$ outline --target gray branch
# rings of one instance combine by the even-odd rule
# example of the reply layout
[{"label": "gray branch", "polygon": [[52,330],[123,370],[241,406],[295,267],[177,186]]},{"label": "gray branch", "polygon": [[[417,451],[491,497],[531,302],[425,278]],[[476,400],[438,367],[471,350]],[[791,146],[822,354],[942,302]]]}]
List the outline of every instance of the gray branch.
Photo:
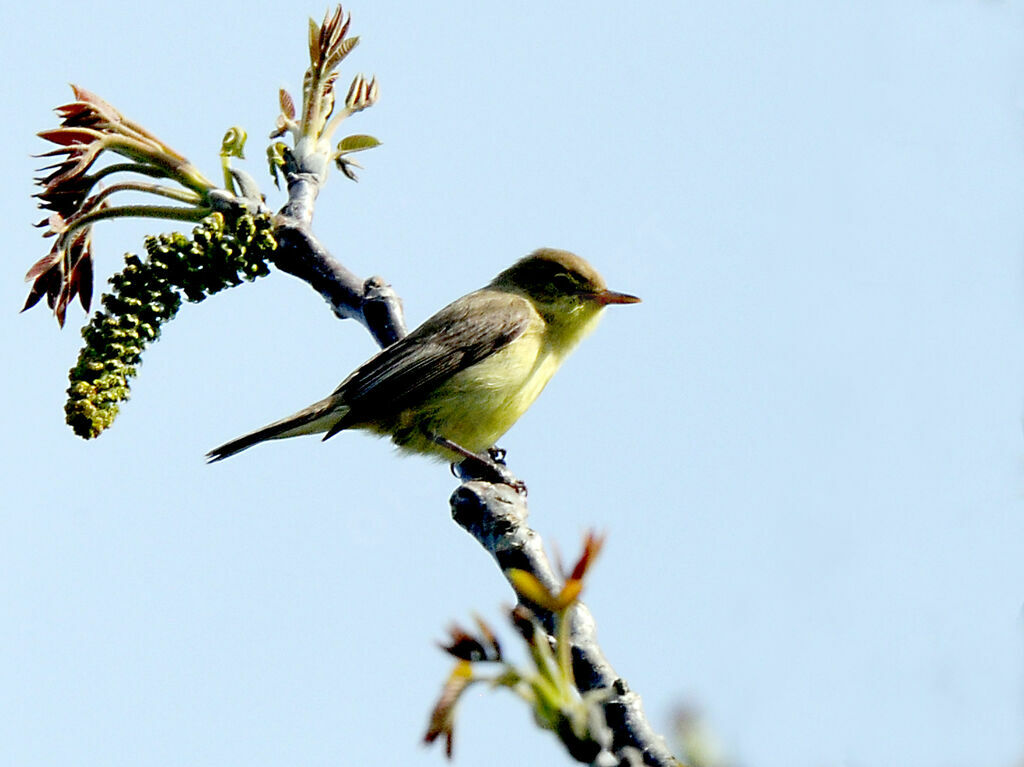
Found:
[{"label": "gray branch", "polygon": [[332,256],[312,232],[311,225],[316,197],[327,176],[322,155],[311,154],[299,159],[289,153],[284,171],[288,186],[289,199],[275,217],[275,234],[278,244],[273,259],[276,267],[309,283],[328,303],[337,317],[357,320],[366,327],[379,345],[384,348],[407,334],[400,297],[382,277],[373,276],[363,281]]},{"label": "gray branch", "polygon": [[[595,621],[585,605],[579,603],[570,614],[570,634],[575,682],[580,691],[605,690],[608,696],[603,705],[605,720],[612,733],[611,751],[614,756],[613,764],[631,764],[640,763],[654,767],[678,767],[679,763],[666,746],[662,738],[653,731],[643,711],[641,699],[614,670],[603,654],[597,642]],[[539,535],[526,524],[527,510],[525,497],[507,486],[471,481],[461,485],[451,497],[452,518],[469,533],[493,556],[504,574],[513,569],[527,570],[553,592],[559,591],[562,583],[547,558]],[[554,614],[532,604],[528,606],[551,634],[554,630]],[[602,763],[599,756],[593,763]]]}]

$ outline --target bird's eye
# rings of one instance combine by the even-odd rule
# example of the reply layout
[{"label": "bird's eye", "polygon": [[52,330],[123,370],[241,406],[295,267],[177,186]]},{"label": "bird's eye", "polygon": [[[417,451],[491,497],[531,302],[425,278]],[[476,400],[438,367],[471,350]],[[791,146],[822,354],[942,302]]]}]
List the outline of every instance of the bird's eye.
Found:
[{"label": "bird's eye", "polygon": [[557,273],[552,279],[552,284],[559,290],[566,293],[576,292],[576,283],[570,275],[566,273]]}]

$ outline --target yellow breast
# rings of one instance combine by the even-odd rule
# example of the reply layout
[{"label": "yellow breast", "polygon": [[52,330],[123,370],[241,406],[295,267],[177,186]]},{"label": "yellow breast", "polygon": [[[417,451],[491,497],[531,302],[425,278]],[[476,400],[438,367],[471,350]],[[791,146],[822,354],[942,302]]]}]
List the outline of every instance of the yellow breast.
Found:
[{"label": "yellow breast", "polygon": [[[474,452],[482,452],[493,445],[526,411],[538,396],[559,366],[561,359],[545,342],[543,322],[539,318],[529,329],[507,346],[455,375],[438,389],[429,406],[418,408],[416,413],[409,413],[424,431],[443,436]],[[419,451],[426,446],[412,443],[406,446]],[[452,456],[442,449],[439,454],[448,461]]]},{"label": "yellow breast", "polygon": [[454,375],[423,403],[404,411],[388,431],[399,447],[412,452],[432,454],[446,461],[454,460],[451,452],[432,443],[428,435],[440,435],[475,453],[481,453],[493,446],[531,406],[571,350],[596,324],[597,312],[581,318],[569,328],[555,327],[537,314],[523,333],[505,347]]}]

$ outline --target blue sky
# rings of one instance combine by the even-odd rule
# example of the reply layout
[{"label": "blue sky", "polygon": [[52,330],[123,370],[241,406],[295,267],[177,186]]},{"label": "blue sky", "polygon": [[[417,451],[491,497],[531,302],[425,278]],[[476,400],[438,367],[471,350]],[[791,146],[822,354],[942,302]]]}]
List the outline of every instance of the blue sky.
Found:
[{"label": "blue sky", "polygon": [[[982,1],[661,3],[425,4],[375,1],[350,6],[362,42],[343,71],[377,74],[382,101],[350,124],[385,143],[365,156],[359,185],[335,175],[319,200],[315,230],[357,274],[383,274],[400,292],[413,325],[537,246],[567,247],[590,259],[613,287],[645,298],[608,315],[503,443],[530,490],[531,520],[547,541],[571,553],[591,526],[610,536],[586,593],[606,652],[664,732],[679,702],[698,703],[730,753],[746,766],[1010,767],[1024,757],[1024,363],[1024,207],[1024,10],[1019,3]],[[131,400],[110,432],[87,444],[63,425],[64,390],[84,317],[74,309],[63,332],[40,308],[21,316],[24,270],[45,251],[30,198],[39,139],[74,82],[98,93],[215,175],[220,135],[233,123],[250,131],[248,168],[278,203],[261,159],[281,86],[299,91],[307,15],[322,16],[323,5],[95,3],[88,11],[43,1],[0,34],[4,62],[7,246],[0,335],[8,362],[0,539],[0,765],[441,764],[441,753],[418,744],[447,662],[434,645],[448,623],[478,610],[497,624],[510,593],[491,562],[447,516],[454,481],[440,464],[398,457],[387,444],[358,434],[268,444],[214,467],[202,462],[206,449],[320,398],[375,349],[359,325],[338,322],[307,286],[282,273],[184,310],[147,354]],[[461,708],[456,764],[571,763],[509,695],[480,693]],[[106,278],[152,226],[115,224],[97,229],[98,273]]]}]

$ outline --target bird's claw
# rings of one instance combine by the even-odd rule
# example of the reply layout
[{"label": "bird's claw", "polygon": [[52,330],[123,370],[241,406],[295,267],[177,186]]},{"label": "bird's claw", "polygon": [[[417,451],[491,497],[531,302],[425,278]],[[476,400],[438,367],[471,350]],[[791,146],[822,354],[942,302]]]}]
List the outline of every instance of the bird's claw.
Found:
[{"label": "bird's claw", "polygon": [[478,456],[467,458],[456,464],[452,464],[453,473],[464,481],[477,480],[488,482],[494,484],[504,484],[509,486],[519,494],[525,496],[527,492],[526,484],[514,475],[504,464],[491,457],[490,450],[488,457]]}]

